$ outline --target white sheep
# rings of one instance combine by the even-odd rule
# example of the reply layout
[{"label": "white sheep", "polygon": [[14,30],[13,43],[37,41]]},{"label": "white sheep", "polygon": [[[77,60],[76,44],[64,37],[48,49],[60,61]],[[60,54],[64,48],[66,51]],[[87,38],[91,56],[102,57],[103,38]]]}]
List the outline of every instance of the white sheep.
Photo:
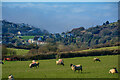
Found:
[{"label": "white sheep", "polygon": [[70,64],[71,69],[74,71],[78,70],[78,72],[81,71],[82,73],[82,65],[81,64],[77,65]]},{"label": "white sheep", "polygon": [[115,68],[111,69],[110,68],[109,73],[115,74],[113,73],[118,73],[117,69]]},{"label": "white sheep", "polygon": [[35,63],[35,60],[32,60],[32,63]]},{"label": "white sheep", "polygon": [[64,61],[61,59],[60,58],[57,62],[56,60],[56,64],[59,65],[63,65],[64,67]]},{"label": "white sheep", "polygon": [[94,58],[93,61],[95,62],[96,61],[100,61],[98,62],[102,61],[98,58]]},{"label": "white sheep", "polygon": [[14,80],[13,75],[9,75],[8,78],[8,80]]},{"label": "white sheep", "polygon": [[30,68],[35,67],[37,67],[35,68],[39,67],[39,62],[34,62],[36,63],[30,63],[29,66]]}]

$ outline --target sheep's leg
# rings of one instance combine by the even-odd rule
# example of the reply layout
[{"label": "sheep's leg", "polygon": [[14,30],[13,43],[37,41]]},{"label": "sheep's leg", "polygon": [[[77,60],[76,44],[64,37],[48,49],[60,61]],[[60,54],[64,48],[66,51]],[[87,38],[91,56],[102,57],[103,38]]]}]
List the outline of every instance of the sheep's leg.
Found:
[{"label": "sheep's leg", "polygon": [[64,67],[64,63],[60,63],[63,65]]},{"label": "sheep's leg", "polygon": [[81,68],[81,72],[82,74],[82,70]]},{"label": "sheep's leg", "polygon": [[108,72],[111,73],[111,71]]},{"label": "sheep's leg", "polygon": [[73,71],[76,72],[76,69]]}]

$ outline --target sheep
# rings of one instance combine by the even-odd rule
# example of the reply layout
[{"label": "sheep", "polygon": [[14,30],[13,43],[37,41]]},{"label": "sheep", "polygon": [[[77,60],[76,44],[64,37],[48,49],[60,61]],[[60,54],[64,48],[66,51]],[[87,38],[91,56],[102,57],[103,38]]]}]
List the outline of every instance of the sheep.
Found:
[{"label": "sheep", "polygon": [[95,62],[96,61],[100,61],[98,62],[102,61],[98,58],[94,58],[93,61]]},{"label": "sheep", "polygon": [[60,58],[57,62],[56,60],[56,64],[59,65],[63,65],[64,67],[64,61],[61,59]]},{"label": "sheep", "polygon": [[35,68],[39,67],[39,62],[34,62],[36,63],[30,63],[29,66],[30,68],[35,67],[37,67]]},{"label": "sheep", "polygon": [[110,68],[109,73],[115,74],[113,73],[118,73],[117,69],[115,68],[111,69]]},{"label": "sheep", "polygon": [[82,65],[81,64],[77,65],[70,64],[71,69],[74,71],[78,70],[78,72],[81,71],[82,73]]},{"label": "sheep", "polygon": [[35,60],[32,60],[32,63],[35,63]]},{"label": "sheep", "polygon": [[10,74],[8,77],[8,80],[14,80],[13,75]]},{"label": "sheep", "polygon": [[4,58],[4,61],[11,61],[13,59],[9,58]]}]

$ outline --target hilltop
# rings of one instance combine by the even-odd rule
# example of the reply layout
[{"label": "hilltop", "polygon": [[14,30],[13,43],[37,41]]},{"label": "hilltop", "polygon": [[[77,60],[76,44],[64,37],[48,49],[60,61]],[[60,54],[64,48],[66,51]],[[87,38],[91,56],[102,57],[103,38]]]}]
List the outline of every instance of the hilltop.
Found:
[{"label": "hilltop", "polygon": [[28,35],[26,36],[31,35],[29,36],[33,35],[31,36],[40,35],[48,34],[50,33],[46,30],[42,30],[39,28],[37,28],[33,26],[27,24],[21,23],[18,24],[18,23],[9,22],[5,20],[2,20],[2,33],[4,34],[8,33],[12,34],[17,35],[19,31],[21,34],[21,35],[25,35],[23,36]]},{"label": "hilltop", "polygon": [[89,27],[91,28],[86,29],[83,27],[73,29],[70,31],[66,33],[70,33],[73,34],[76,38],[76,43],[81,46],[82,45],[87,46],[91,46],[91,47],[95,45],[102,44],[106,44],[106,43],[110,44],[114,44],[114,43],[118,42],[118,37],[119,29],[118,31],[119,27],[118,29],[119,22],[117,22],[109,23],[109,21],[105,21],[107,22],[102,24],[104,25],[98,25],[94,27]]}]

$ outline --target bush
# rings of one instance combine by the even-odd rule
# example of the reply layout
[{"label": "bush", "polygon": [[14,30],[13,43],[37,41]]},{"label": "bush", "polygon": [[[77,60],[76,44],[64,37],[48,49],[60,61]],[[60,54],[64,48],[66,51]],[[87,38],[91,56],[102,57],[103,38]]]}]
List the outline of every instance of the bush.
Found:
[{"label": "bush", "polygon": [[7,50],[6,46],[3,45],[2,48],[2,53],[3,57],[5,55],[7,55]]}]

